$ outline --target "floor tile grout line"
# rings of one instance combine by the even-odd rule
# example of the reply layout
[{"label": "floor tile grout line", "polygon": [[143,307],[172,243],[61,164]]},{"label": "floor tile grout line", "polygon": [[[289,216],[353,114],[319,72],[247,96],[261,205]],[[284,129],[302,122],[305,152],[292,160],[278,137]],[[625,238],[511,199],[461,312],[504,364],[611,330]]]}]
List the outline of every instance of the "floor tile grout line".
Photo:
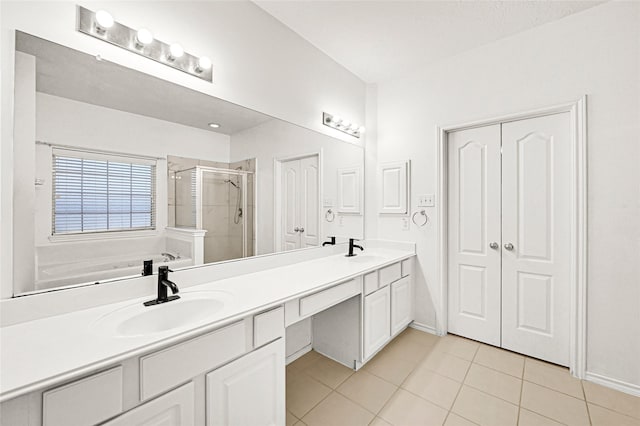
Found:
[{"label": "floor tile grout line", "polygon": [[517,422],[516,424],[520,425],[520,416],[522,409],[522,403],[524,383],[524,370],[526,367],[526,361],[525,359],[525,364],[523,367],[523,377],[521,381],[520,394],[518,405],[518,411]]},{"label": "floor tile grout line", "polygon": [[593,425],[593,419],[592,419],[588,401],[587,402],[586,392],[584,388],[584,383],[581,379],[580,382],[580,384],[582,391],[588,416],[590,424],[591,425]]},{"label": "floor tile grout line", "polygon": [[[460,386],[453,401],[450,409],[447,414],[443,423],[444,424],[452,412],[456,402],[462,390],[469,371],[473,362],[471,361],[468,366]],[[453,414],[460,415],[456,413],[455,413]],[[474,357],[475,359],[475,354]]]},{"label": "floor tile grout line", "polygon": [[[518,402],[517,404],[513,402],[492,394],[484,390],[470,384],[466,383],[462,383],[462,385],[465,385],[484,394],[508,403],[515,406],[519,407],[520,405]],[[522,382],[521,384],[521,393],[522,391]]]},{"label": "floor tile grout line", "polygon": [[546,389],[554,391],[573,398],[577,400],[587,402],[586,397],[585,399],[581,399],[575,396],[559,390],[546,385],[535,382],[531,380],[523,379],[522,380],[523,382],[527,382],[538,386],[543,387]]}]

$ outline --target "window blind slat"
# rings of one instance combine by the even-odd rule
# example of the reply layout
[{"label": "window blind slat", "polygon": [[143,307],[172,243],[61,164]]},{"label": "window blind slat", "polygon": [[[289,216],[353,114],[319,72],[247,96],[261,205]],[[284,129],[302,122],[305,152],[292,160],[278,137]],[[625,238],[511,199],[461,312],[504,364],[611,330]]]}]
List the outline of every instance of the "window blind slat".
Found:
[{"label": "window blind slat", "polygon": [[134,159],[129,162],[123,161],[120,157],[115,161],[83,157],[81,152],[74,152],[73,155],[53,154],[53,215],[52,220],[53,234],[114,231],[149,229],[155,229],[155,176],[156,166],[147,162],[139,163]]}]

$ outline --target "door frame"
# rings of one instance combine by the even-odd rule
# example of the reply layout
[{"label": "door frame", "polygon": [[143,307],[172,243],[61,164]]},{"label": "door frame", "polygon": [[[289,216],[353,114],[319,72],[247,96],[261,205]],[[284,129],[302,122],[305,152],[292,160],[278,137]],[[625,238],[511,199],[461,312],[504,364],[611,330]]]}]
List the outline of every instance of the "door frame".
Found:
[{"label": "door frame", "polygon": [[273,179],[274,207],[273,227],[274,233],[274,253],[282,252],[282,224],[281,220],[282,200],[282,171],[281,167],[283,162],[294,160],[298,160],[311,157],[318,157],[318,163],[318,218],[319,245],[322,239],[324,222],[321,219],[323,192],[323,149],[321,148],[317,151],[291,155],[274,157],[273,161],[274,167]]},{"label": "door frame", "polygon": [[587,99],[585,94],[578,100],[527,111],[459,124],[436,127],[437,135],[437,177],[436,200],[440,200],[437,212],[437,261],[436,282],[440,282],[439,295],[440,304],[436,304],[436,331],[438,335],[445,335],[448,330],[448,200],[448,184],[447,180],[448,170],[448,134],[455,131],[509,122],[566,112],[570,112],[572,133],[571,138],[571,219],[570,304],[570,371],[572,375],[581,379],[585,378],[586,368],[587,249]]}]

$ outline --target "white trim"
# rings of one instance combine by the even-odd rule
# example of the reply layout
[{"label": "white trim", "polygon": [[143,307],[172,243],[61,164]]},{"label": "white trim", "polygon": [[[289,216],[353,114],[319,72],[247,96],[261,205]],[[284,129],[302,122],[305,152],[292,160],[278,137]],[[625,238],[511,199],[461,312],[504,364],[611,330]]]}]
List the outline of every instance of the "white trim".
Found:
[{"label": "white trim", "polygon": [[321,147],[318,151],[300,154],[283,156],[279,157],[274,157],[273,161],[274,165],[273,181],[274,199],[274,211],[273,224],[274,236],[273,240],[274,242],[273,253],[283,252],[282,248],[281,201],[282,186],[281,166],[283,162],[313,157],[318,157],[318,207],[318,247],[322,244],[324,222],[322,219],[322,204],[324,189],[323,182],[324,178],[323,173],[323,150]]},{"label": "white trim", "polygon": [[439,202],[437,213],[438,224],[437,235],[437,264],[436,279],[440,284],[440,303],[436,303],[436,334],[443,335],[447,333],[448,305],[447,295],[448,289],[447,264],[447,219],[448,215],[447,184],[447,134],[454,131],[566,112],[570,112],[572,123],[571,177],[572,181],[571,244],[570,353],[570,371],[575,377],[584,378],[586,373],[586,328],[587,248],[587,151],[586,94],[578,100],[538,109],[459,124],[437,127],[437,179],[436,198]]},{"label": "white trim", "polygon": [[411,328],[424,332],[438,336],[440,336],[437,331],[435,327],[425,324],[419,323],[414,321],[408,326]]},{"label": "white trim", "polygon": [[608,387],[612,389],[617,390],[640,398],[640,385],[633,384],[616,379],[605,376],[595,373],[590,372],[586,372],[584,379],[591,382]]},{"label": "white trim", "polygon": [[48,236],[48,240],[52,243],[98,240],[135,238],[154,237],[158,236],[162,233],[157,229],[144,229],[142,230],[120,230],[106,231],[58,234]]}]

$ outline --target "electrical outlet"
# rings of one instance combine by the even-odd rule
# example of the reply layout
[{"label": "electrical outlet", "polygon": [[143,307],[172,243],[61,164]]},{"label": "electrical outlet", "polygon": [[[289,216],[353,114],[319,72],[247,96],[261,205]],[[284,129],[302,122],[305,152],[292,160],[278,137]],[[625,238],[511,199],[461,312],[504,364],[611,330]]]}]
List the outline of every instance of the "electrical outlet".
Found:
[{"label": "electrical outlet", "polygon": [[338,223],[339,227],[343,227],[344,225],[344,218],[341,214],[339,217]]},{"label": "electrical outlet", "polygon": [[435,204],[435,198],[434,194],[424,194],[418,196],[418,207],[433,207]]},{"label": "electrical outlet", "polygon": [[402,220],[401,224],[403,232],[404,231],[408,231],[410,227],[410,221],[408,217],[404,217],[400,220]]}]

